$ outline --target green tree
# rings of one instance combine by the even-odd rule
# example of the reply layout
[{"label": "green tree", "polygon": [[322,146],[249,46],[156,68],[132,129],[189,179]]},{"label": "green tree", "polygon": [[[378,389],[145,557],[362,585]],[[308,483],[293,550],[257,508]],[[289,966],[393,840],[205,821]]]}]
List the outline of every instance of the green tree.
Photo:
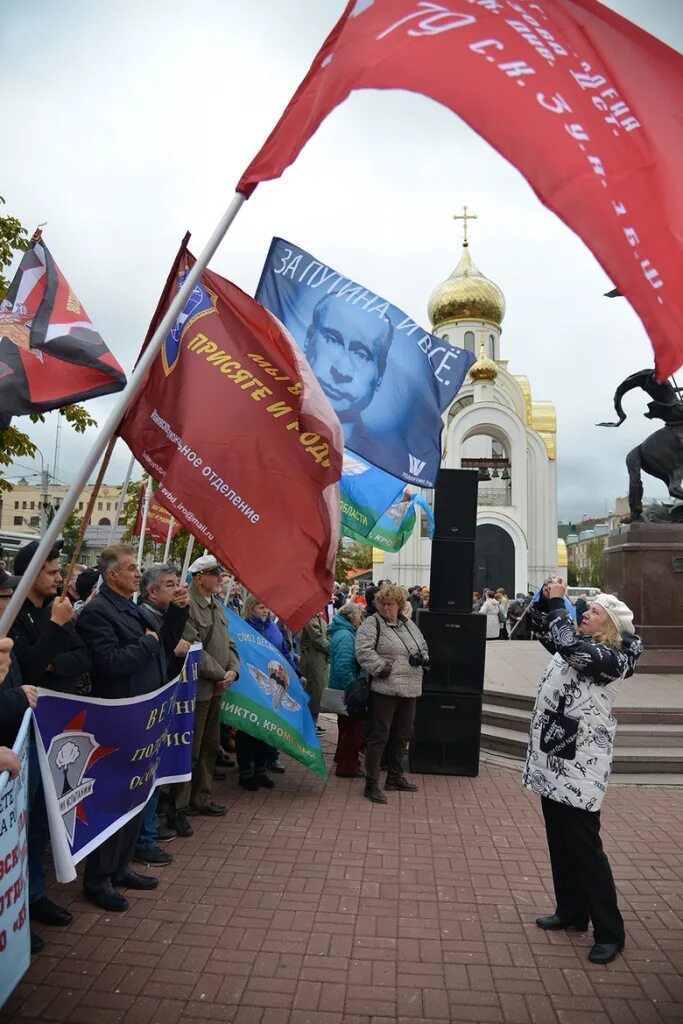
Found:
[{"label": "green tree", "polygon": [[[16,217],[0,215],[0,301],[4,298],[10,283],[2,271],[12,263],[16,253],[24,251],[28,244],[27,231]],[[12,485],[4,476],[2,467],[10,466],[16,460],[22,458],[33,458],[37,451],[37,447],[26,433],[11,424],[6,430],[0,430],[0,491],[12,491]],[[68,405],[58,411],[77,433],[84,433],[89,426],[98,426],[96,421],[83,405]],[[41,414],[31,414],[30,418],[32,422],[45,422],[45,416]],[[4,205],[5,201],[0,195],[0,204]]]},{"label": "green tree", "polygon": [[605,545],[605,538],[601,537],[589,542],[587,547],[588,565],[588,578],[587,585],[602,590],[603,586],[603,553]]},{"label": "green tree", "polygon": [[337,550],[335,577],[339,582],[345,582],[347,571],[360,570],[370,570],[372,566],[372,547],[359,542],[341,538]]},{"label": "green tree", "polygon": [[[83,515],[74,511],[70,515],[67,520],[62,531],[62,538],[64,542],[63,555],[64,559],[68,561],[72,558],[83,521]],[[81,554],[86,550],[87,546],[84,540],[81,546]]]}]

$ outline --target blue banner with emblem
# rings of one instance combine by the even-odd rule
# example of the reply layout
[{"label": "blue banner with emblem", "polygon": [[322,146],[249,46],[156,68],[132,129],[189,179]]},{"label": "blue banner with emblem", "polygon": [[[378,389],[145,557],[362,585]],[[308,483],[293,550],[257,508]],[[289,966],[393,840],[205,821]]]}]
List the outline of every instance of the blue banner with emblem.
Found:
[{"label": "blue banner with emblem", "polygon": [[434,487],[441,459],[442,414],[457,394],[475,355],[424,331],[402,311],[372,291],[351,280],[292,243],[274,237],[255,297],[283,323],[302,350],[343,427],[345,447],[402,481],[426,488]]},{"label": "blue banner with emblem", "polygon": [[38,703],[34,713],[38,751],[47,809],[57,881],[68,882],[76,877],[75,865],[143,809],[155,786],[191,778],[194,709],[201,645],[195,644],[188,653],[181,674],[158,691],[138,697],[112,700],[61,694],[40,687]]}]

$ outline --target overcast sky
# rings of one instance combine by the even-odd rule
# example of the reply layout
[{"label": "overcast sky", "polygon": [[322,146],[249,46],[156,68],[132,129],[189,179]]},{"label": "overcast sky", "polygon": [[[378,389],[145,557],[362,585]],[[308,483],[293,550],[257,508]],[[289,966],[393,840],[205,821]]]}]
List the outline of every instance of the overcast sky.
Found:
[{"label": "overcast sky", "polygon": [[[197,253],[231,198],[236,181],[267,136],[344,6],[343,0],[163,0],[26,0],[2,6],[0,83],[5,117],[5,152],[1,191],[7,206],[29,229],[46,220],[45,240],[96,326],[127,372],[131,369],[182,234],[190,228]],[[648,399],[635,392],[625,400],[629,419],[619,431],[595,428],[597,420],[611,419],[613,391],[623,376],[654,363],[650,345],[639,319],[624,299],[602,299],[611,282],[581,241],[538,201],[523,177],[455,115],[428,99],[405,92],[357,92],[331,115],[281,180],[261,185],[240,214],[211,266],[253,294],[272,235],[284,236],[388,299],[428,328],[426,306],[431,290],[451,272],[461,253],[461,228],[450,218],[466,204],[479,216],[470,231],[471,251],[477,265],[502,288],[508,303],[500,351],[511,372],[528,374],[534,399],[555,401],[558,415],[559,514],[563,518],[604,514],[628,488],[623,458],[654,426],[642,417]],[[683,0],[612,0],[611,7],[678,49],[683,49]],[[67,482],[91,440],[64,429],[59,478]],[[56,414],[43,426],[28,430],[52,465]],[[120,441],[106,482],[121,482],[130,455]],[[102,423],[113,399],[90,402],[92,412]],[[664,485],[647,480],[645,493],[665,498]]]}]

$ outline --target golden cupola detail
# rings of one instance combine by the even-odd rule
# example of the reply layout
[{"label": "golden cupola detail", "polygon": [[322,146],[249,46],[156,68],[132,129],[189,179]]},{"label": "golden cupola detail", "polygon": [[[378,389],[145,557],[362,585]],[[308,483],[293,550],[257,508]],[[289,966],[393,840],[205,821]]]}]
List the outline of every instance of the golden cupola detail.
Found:
[{"label": "golden cupola detail", "polygon": [[477,360],[471,367],[468,374],[471,380],[476,383],[481,382],[491,382],[495,381],[498,374],[498,367],[495,362],[486,356],[484,343],[482,342]]},{"label": "golden cupola detail", "polygon": [[464,221],[464,238],[462,254],[460,260],[450,276],[435,288],[430,297],[428,305],[428,313],[434,332],[441,325],[448,322],[467,320],[488,322],[500,328],[505,314],[505,299],[501,289],[478,269],[472,259],[467,238],[467,220],[476,219],[476,215],[468,214],[465,206],[464,213],[455,217]]}]

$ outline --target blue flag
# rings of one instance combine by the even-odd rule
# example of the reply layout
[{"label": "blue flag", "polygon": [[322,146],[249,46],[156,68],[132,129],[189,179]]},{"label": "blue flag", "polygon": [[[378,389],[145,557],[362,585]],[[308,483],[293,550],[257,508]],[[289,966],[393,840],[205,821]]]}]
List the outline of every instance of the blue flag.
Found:
[{"label": "blue flag", "polygon": [[397,307],[312,257],[309,253],[282,239],[273,238],[255,297],[283,323],[302,350],[343,427],[345,447],[402,481],[426,488],[434,487],[441,459],[442,414],[456,395],[475,356],[424,331]]},{"label": "blue flag", "polygon": [[423,509],[429,524],[429,537],[433,536],[434,521],[431,508],[419,493],[410,493],[404,482],[373,466],[353,453],[345,450],[342,477],[340,483],[341,511],[341,529],[343,534],[352,539],[392,552],[399,550],[411,535],[416,523],[415,506],[419,505]]},{"label": "blue flag", "polygon": [[46,803],[57,881],[66,882],[76,878],[75,865],[143,809],[156,784],[188,780],[191,776],[195,696],[201,647],[198,643],[189,650],[181,675],[159,690],[137,697],[111,700],[58,693],[40,688],[35,717],[37,745]]},{"label": "blue flag", "polygon": [[322,778],[327,778],[327,771],[313,719],[308,706],[309,698],[295,672],[283,656],[269,641],[225,605],[224,609],[230,634],[240,658],[240,676],[223,694],[221,716],[222,721],[290,755]]}]

